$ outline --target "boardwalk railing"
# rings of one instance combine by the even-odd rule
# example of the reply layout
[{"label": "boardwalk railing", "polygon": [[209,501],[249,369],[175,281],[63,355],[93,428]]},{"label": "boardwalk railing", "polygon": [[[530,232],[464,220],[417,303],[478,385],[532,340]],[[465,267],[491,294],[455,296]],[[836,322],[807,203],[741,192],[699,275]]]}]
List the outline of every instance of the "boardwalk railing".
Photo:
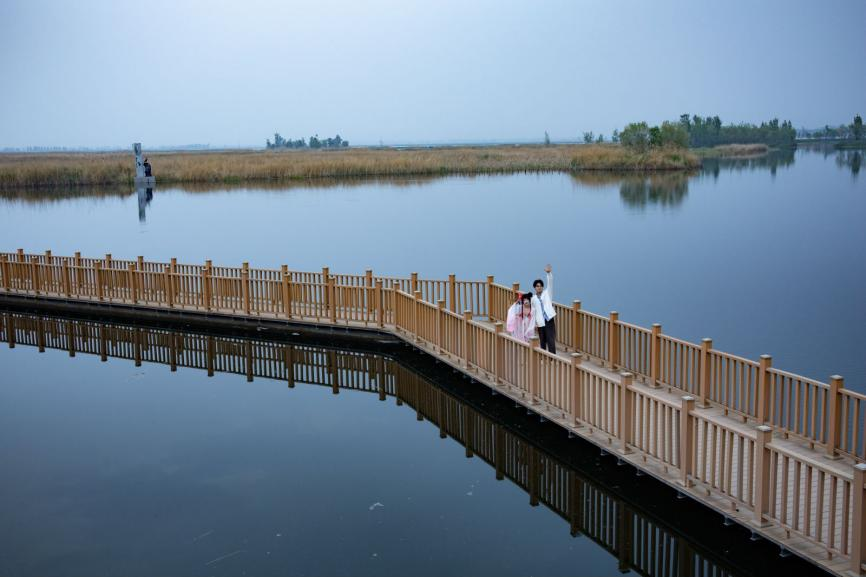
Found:
[{"label": "boardwalk railing", "polygon": [[724,556],[712,551],[712,543],[701,543],[696,535],[679,535],[660,520],[642,513],[618,497],[611,488],[582,476],[579,471],[509,430],[508,426],[485,416],[432,382],[391,358],[376,354],[229,336],[220,336],[21,313],[7,312],[0,315],[0,342],[69,352],[70,356],[87,354],[134,361],[137,367],[144,362],[206,371],[210,377],[217,373],[244,375],[248,381],[259,378],[284,382],[291,388],[301,384],[329,387],[335,395],[345,390],[378,394],[381,401],[391,398],[414,409],[419,420],[425,419],[438,428],[441,439],[451,437],[465,447],[466,458],[478,457],[494,469],[497,480],[508,479],[527,493],[531,507],[542,503],[567,523],[572,535],[585,534],[618,559],[621,571],[632,569],[651,577],[672,577],[691,574],[728,575],[737,573]]},{"label": "boardwalk railing", "polygon": [[769,355],[754,361],[714,349],[710,338],[696,344],[662,334],[660,324],[648,329],[622,322],[615,311],[606,316],[585,311],[578,300],[569,307],[556,303],[558,332],[571,357],[555,355],[513,339],[502,330],[502,323],[516,287],[498,286],[490,276],[484,281],[424,280],[414,273],[407,278],[331,274],[327,268],[317,273],[270,269],[215,267],[209,261],[201,265],[119,260],[29,254],[0,252],[0,286],[5,293],[217,314],[227,314],[390,330],[501,389],[580,434],[601,435],[623,455],[636,454],[687,489],[695,485],[729,502],[734,513],[750,512],[752,522],[771,538],[792,539],[790,548],[800,551],[817,544],[829,558],[848,557],[851,569],[859,574],[866,551],[864,479],[866,468],[866,396],[844,388],[841,376],[824,383],[773,368]]}]

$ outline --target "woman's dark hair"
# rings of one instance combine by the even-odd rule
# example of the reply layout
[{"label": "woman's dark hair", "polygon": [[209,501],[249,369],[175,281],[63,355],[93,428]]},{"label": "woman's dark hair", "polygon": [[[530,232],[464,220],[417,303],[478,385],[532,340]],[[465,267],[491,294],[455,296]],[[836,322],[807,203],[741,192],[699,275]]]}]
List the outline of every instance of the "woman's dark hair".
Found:
[{"label": "woman's dark hair", "polygon": [[529,301],[531,304],[531,295],[528,293],[522,293],[520,299],[522,301]]}]

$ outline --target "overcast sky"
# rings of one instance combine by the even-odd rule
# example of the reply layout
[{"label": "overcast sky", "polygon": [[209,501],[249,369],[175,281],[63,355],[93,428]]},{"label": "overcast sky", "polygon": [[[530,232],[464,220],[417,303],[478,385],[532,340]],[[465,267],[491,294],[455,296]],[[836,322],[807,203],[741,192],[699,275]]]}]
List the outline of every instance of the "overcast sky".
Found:
[{"label": "overcast sky", "polygon": [[529,1],[306,0],[160,1],[155,2],[2,0],[0,7],[0,146],[125,146],[136,140],[152,146],[194,143],[217,145],[260,145],[276,130],[287,137],[340,135],[355,144],[542,139],[545,129],[554,140],[579,138],[584,130],[608,133],[632,120],[663,121],[684,113],[717,114],[726,122],[756,122],[776,116],[809,127],[850,123],[854,113],[866,113],[866,0],[677,2],[655,0]]}]

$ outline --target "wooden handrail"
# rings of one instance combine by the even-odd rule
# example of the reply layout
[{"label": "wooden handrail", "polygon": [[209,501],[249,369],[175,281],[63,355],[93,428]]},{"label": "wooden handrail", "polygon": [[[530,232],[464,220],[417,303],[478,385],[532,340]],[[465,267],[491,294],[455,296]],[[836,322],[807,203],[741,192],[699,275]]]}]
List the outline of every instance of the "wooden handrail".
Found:
[{"label": "wooden handrail", "polygon": [[[801,494],[779,494],[768,479],[787,474],[788,463],[797,463],[795,471],[812,470],[821,488],[828,478],[827,499],[836,499],[843,487],[852,493],[844,503],[854,502],[858,490],[853,471],[839,472],[839,466],[816,464],[810,456],[788,450],[763,429],[756,432],[755,425],[770,426],[775,434],[807,442],[817,458],[845,456],[860,462],[866,461],[866,396],[845,389],[841,377],[833,376],[830,385],[773,368],[767,355],[758,362],[716,350],[709,338],[699,345],[662,334],[659,324],[649,329],[621,321],[615,312],[606,317],[585,311],[577,301],[570,307],[556,306],[563,313],[559,333],[566,335],[577,358],[552,354],[507,335],[497,324],[509,290],[492,281],[429,280],[413,275],[407,278],[332,274],[327,267],[318,273],[250,268],[247,263],[238,268],[191,265],[114,259],[111,255],[99,259],[18,253],[0,253],[0,290],[4,293],[157,309],[168,309],[349,326],[373,326],[400,333],[417,346],[427,347],[464,371],[516,392],[527,405],[539,410],[555,410],[565,422],[588,427],[606,436],[625,455],[636,452],[674,470],[684,487],[700,482],[754,511],[756,523],[787,522],[776,502],[795,503],[802,513]],[[866,555],[866,548],[836,541],[836,536],[813,531],[816,523],[866,523],[866,514],[853,517],[850,508],[843,511],[834,503],[830,510],[841,517],[829,520],[807,508],[803,527],[795,523],[787,529],[842,555]],[[755,487],[757,494],[739,492],[722,473],[752,476],[737,481]],[[720,422],[710,411],[720,408],[744,420],[737,426]],[[659,439],[664,447],[678,445],[679,453],[659,449]]]}]

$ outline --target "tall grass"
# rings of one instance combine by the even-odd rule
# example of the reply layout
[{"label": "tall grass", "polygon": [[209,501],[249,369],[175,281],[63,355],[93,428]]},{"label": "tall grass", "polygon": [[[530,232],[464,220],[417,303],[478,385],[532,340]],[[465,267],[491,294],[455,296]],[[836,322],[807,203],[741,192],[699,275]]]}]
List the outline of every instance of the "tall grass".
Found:
[{"label": "tall grass", "polygon": [[[586,170],[658,170],[687,169],[699,166],[698,158],[684,150],[656,150],[640,155],[617,145],[560,145],[556,146],[519,146],[395,149],[358,148],[329,151],[237,151],[197,153],[148,153],[158,183],[236,183],[256,181],[278,182],[328,178],[412,176]],[[0,154],[0,189],[69,186],[104,186],[134,183],[133,157],[131,153],[83,154]]]}]

